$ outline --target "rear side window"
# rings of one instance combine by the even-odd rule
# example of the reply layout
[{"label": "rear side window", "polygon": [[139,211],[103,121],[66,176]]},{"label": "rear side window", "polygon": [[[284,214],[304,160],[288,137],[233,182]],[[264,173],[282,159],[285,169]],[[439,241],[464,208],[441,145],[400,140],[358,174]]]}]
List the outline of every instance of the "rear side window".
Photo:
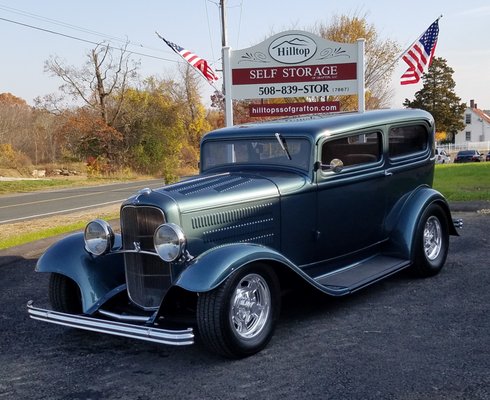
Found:
[{"label": "rear side window", "polygon": [[389,156],[392,158],[407,155],[424,151],[428,148],[428,141],[429,137],[427,128],[423,125],[409,125],[405,126],[392,127],[389,132]]},{"label": "rear side window", "polygon": [[334,159],[340,159],[345,167],[350,166],[366,164],[376,162],[381,159],[382,137],[379,132],[372,132],[374,133],[359,134],[326,142],[322,145],[322,164],[327,165]]}]

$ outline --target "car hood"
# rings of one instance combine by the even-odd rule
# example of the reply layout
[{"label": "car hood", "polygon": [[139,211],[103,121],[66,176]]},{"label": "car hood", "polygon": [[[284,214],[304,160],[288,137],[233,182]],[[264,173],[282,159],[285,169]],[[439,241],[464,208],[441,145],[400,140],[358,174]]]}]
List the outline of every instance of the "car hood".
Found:
[{"label": "car hood", "polygon": [[210,208],[220,207],[252,201],[273,198],[299,189],[305,185],[306,181],[305,177],[294,173],[263,173],[233,172],[208,175],[200,175],[175,184],[169,185],[155,191],[159,194],[170,197],[178,206],[181,213],[185,213]]}]

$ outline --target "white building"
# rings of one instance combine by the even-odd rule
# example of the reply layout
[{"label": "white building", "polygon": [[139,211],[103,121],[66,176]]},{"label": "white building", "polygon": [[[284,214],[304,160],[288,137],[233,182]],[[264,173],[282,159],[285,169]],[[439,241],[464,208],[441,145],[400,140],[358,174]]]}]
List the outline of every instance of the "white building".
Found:
[{"label": "white building", "polygon": [[463,118],[466,125],[464,129],[455,135],[455,148],[462,148],[488,150],[490,146],[490,111],[478,109],[477,105],[474,100],[470,100],[470,106],[465,111]]}]

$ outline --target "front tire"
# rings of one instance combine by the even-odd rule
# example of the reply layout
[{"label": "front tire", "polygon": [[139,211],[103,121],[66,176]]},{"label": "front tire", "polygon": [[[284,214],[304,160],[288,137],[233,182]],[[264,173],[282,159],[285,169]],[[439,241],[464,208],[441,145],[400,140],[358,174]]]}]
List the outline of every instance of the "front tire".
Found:
[{"label": "front tire", "polygon": [[252,355],[263,349],[271,339],[280,310],[280,297],[279,284],[276,274],[269,268],[262,264],[251,264],[236,271],[231,275],[217,288],[209,292],[201,293],[198,298],[197,309],[197,320],[199,332],[203,343],[212,351],[230,358],[240,358]]},{"label": "front tire", "polygon": [[72,314],[78,314],[82,313],[82,304],[80,291],[78,285],[71,279],[63,275],[56,273],[52,273],[50,277],[49,286],[49,300],[54,311]]},{"label": "front tire", "polygon": [[446,214],[440,206],[435,204],[430,204],[423,213],[417,228],[415,240],[414,259],[414,263],[412,269],[417,276],[422,277],[434,276],[440,272],[446,260],[449,246],[449,229]]}]

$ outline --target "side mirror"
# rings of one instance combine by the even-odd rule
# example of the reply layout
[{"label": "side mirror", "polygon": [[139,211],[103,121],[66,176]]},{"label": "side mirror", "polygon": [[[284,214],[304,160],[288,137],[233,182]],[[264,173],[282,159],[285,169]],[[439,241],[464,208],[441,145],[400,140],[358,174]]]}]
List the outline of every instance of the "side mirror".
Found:
[{"label": "side mirror", "polygon": [[317,171],[321,169],[324,170],[330,170],[334,172],[335,173],[340,173],[343,169],[344,165],[342,160],[338,159],[332,159],[330,163],[331,164],[323,164],[319,161],[315,162],[314,166],[314,170]]},{"label": "side mirror", "polygon": [[329,165],[330,170],[331,170],[335,173],[340,173],[343,169],[344,165],[342,160],[335,158],[336,159],[332,159]]}]

